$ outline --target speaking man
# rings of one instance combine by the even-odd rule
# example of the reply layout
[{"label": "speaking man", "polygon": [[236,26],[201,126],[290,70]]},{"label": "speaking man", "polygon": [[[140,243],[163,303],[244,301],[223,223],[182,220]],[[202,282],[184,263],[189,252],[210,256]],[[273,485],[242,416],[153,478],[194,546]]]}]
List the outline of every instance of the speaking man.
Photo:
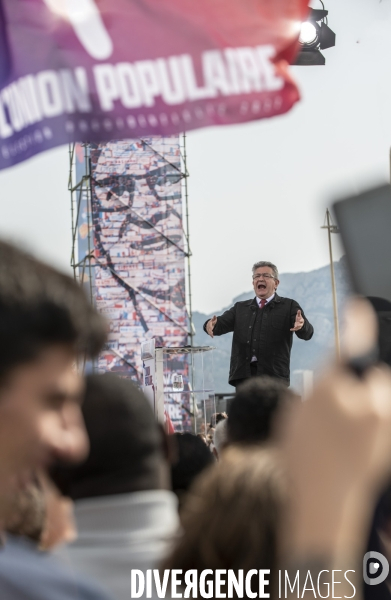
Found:
[{"label": "speaking man", "polygon": [[229,383],[236,387],[245,380],[255,376],[268,375],[284,381],[286,385],[290,385],[290,356],[292,344],[293,332],[302,340],[310,340],[313,335],[313,327],[306,318],[299,304],[294,300],[278,296],[276,291],[279,283],[277,266],[264,260],[253,264],[253,286],[256,296],[253,300],[238,302],[231,308],[218,317],[214,316],[204,324],[204,331],[213,338],[233,331],[233,335],[229,379]]}]

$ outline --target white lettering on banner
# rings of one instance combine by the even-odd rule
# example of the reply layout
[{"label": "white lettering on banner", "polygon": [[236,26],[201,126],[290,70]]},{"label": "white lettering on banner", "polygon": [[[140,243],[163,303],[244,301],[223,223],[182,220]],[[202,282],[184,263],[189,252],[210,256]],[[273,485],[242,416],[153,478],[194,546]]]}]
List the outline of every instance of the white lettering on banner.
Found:
[{"label": "white lettering on banner", "polygon": [[179,407],[171,404],[168,406],[168,410],[170,418],[172,421],[181,420],[181,407]]},{"label": "white lettering on banner", "polygon": [[275,55],[275,51],[273,47],[269,45],[270,46],[257,47],[256,51],[256,55],[258,59],[260,68],[264,79],[265,90],[272,91],[279,90],[284,86],[284,81],[282,77],[276,76],[274,67],[271,61]]},{"label": "white lettering on banner", "polygon": [[216,50],[203,53],[203,69],[207,88],[213,89],[213,96],[217,96],[219,91],[223,95],[229,95],[231,92],[231,87],[228,76],[222,53]]},{"label": "white lettering on banner", "polygon": [[41,108],[39,102],[36,89],[34,76],[30,75],[17,80],[19,81],[15,85],[17,86],[20,96],[24,99],[24,103],[29,107],[30,119],[27,120],[27,122],[32,124],[42,120],[43,117]]},{"label": "white lettering on banner", "polygon": [[8,110],[11,125],[14,131],[20,131],[28,124],[32,124],[42,119],[42,113],[38,107],[35,90],[32,84],[33,78],[29,76],[12,84],[3,90],[2,95],[2,99]]},{"label": "white lettering on banner", "polygon": [[54,117],[60,115],[64,110],[63,96],[62,96],[58,74],[52,70],[48,70],[39,73],[36,78],[37,85],[39,92],[43,114],[47,117]]},{"label": "white lettering on banner", "polygon": [[186,98],[185,90],[182,84],[181,75],[181,66],[180,57],[171,57],[167,60],[159,59],[155,63],[159,80],[162,97],[165,103],[169,105],[173,105],[183,103]]},{"label": "white lettering on banner", "polygon": [[[71,113],[76,111],[91,112],[91,105],[86,70],[82,67],[78,67],[73,71],[64,68],[58,72],[51,70],[42,71],[35,76],[31,75],[24,77],[4,88],[1,94],[2,107],[0,105],[0,137],[9,137],[13,131],[17,132],[30,125],[40,121],[44,117],[54,117],[66,112]],[[5,108],[9,116],[9,123],[5,122]],[[11,126],[11,133],[8,127]]]},{"label": "white lettering on banner", "polygon": [[127,108],[135,108],[142,105],[142,101],[140,89],[133,65],[129,63],[119,63],[116,68],[116,71],[118,78],[119,93],[121,98],[122,104]]},{"label": "white lettering on banner", "polygon": [[[93,81],[101,110],[107,112],[114,110],[117,101],[126,109],[154,106],[158,97],[168,106],[180,105],[187,101],[203,100],[220,96],[226,97],[232,94],[247,94],[255,92],[273,92],[283,89],[284,79],[276,74],[274,63],[275,49],[270,45],[254,47],[228,48],[222,50],[210,50],[202,53],[200,59],[200,73],[196,72],[193,58],[187,54],[132,63],[124,62],[116,64],[103,63],[95,65],[90,74],[83,66],[72,69],[48,70],[23,77],[3,89],[0,93],[0,137],[4,139],[45,118],[53,118],[62,114],[91,113],[93,109],[90,85]],[[146,117],[149,123],[157,122],[157,116],[150,114]],[[147,123],[143,115],[136,115],[139,123]],[[192,119],[188,112],[182,111],[182,119]],[[161,121],[168,121],[165,114],[159,116]],[[171,119],[174,123],[174,116],[179,119],[173,112]],[[206,112],[211,114],[207,105]],[[270,108],[272,101],[268,100]]]},{"label": "white lettering on banner", "polygon": [[[236,58],[236,50],[232,48],[228,48],[224,50],[224,56],[226,61],[228,74],[231,85],[231,93],[236,94],[240,93],[241,89],[240,85],[239,72],[239,67]],[[275,50],[272,48],[273,52]]]},{"label": "white lettering on banner", "polygon": [[135,65],[140,83],[143,97],[143,105],[148,106],[154,106],[154,97],[160,93],[160,89],[157,72],[155,68],[155,61],[150,60],[146,61],[135,62]]},{"label": "white lettering on banner", "polygon": [[95,65],[93,69],[97,91],[100,103],[101,109],[105,111],[111,111],[114,107],[114,100],[119,99],[119,91],[117,83],[115,67],[109,64]]},{"label": "white lettering on banner", "polygon": [[0,134],[2,138],[6,138],[11,136],[13,133],[13,131],[7,120],[4,103],[4,96],[7,92],[7,88],[2,92],[1,96],[0,105]]},{"label": "white lettering on banner", "polygon": [[214,96],[214,92],[213,89],[205,87],[198,87],[192,57],[189,55],[184,55],[181,57],[182,67],[182,74],[183,72],[185,86],[189,100],[197,100],[210,98]]},{"label": "white lettering on banner", "polygon": [[11,124],[15,131],[20,131],[24,126],[25,122],[33,123],[34,119],[31,116],[28,104],[26,101],[25,96],[19,92],[19,85],[16,83],[10,85],[8,89],[4,90],[4,101],[8,106]]},{"label": "white lettering on banner", "polygon": [[[284,86],[284,79],[276,75],[272,60],[276,52],[271,45],[254,48],[243,48],[207,51],[202,54],[202,69],[205,86],[198,85],[193,61],[190,55],[137,62],[129,73],[129,78],[135,99],[134,106],[153,106],[158,95],[169,105],[179,104],[187,100],[191,101],[235,94],[279,90]],[[94,67],[94,75],[101,108],[105,111],[113,110],[115,100],[120,100],[124,107],[129,107],[128,91],[125,86],[118,83],[118,75],[119,65],[115,66],[103,64]],[[122,79],[125,64],[131,67],[130,63],[121,63]],[[142,97],[142,104],[138,104],[140,93]]]},{"label": "white lettering on banner", "polygon": [[60,71],[60,74],[62,82],[62,88],[64,95],[64,104],[66,112],[71,113],[75,112],[75,109],[81,112],[90,112],[92,107],[89,96],[89,91],[87,75],[85,69],[81,67],[79,67],[74,70],[74,74],[70,69],[64,69]]},{"label": "white lettering on banner", "polygon": [[[20,131],[23,127],[23,122],[21,114],[21,107],[19,103],[11,101],[11,97],[15,100],[14,89],[15,91],[15,85],[11,85],[4,90],[2,95],[4,103],[8,106],[9,110],[9,115],[11,124],[14,131]],[[15,96],[19,101],[18,95]]]}]

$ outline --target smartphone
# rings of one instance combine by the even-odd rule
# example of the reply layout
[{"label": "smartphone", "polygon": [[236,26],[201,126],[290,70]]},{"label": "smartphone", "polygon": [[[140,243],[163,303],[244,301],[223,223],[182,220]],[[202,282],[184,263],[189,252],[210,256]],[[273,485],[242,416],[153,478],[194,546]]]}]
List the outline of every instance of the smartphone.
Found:
[{"label": "smartphone", "polygon": [[346,253],[346,257],[353,287],[355,292],[370,299],[377,313],[379,324],[379,358],[391,366],[391,185],[383,185],[354,196],[343,199],[334,203],[333,209]]},{"label": "smartphone", "polygon": [[361,295],[383,299],[391,303],[391,185],[384,185],[336,202],[333,207],[338,227],[340,231],[354,290]]}]

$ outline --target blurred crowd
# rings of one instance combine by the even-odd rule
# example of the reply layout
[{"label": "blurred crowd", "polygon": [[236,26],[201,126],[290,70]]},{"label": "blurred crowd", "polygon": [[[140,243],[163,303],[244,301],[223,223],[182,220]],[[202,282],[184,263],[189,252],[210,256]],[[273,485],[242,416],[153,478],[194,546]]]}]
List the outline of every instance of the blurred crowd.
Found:
[{"label": "blurred crowd", "polygon": [[[304,402],[283,384],[268,377],[247,379],[238,389],[226,413],[215,414],[205,435],[178,433],[168,436],[156,420],[149,402],[132,382],[110,374],[82,374],[84,361],[97,355],[106,341],[107,325],[73,280],[7,244],[0,242],[0,600],[127,600],[137,595],[134,571],[167,573],[210,570],[211,578],[217,571],[232,570],[236,573],[267,570],[269,597],[389,597],[388,579],[377,586],[364,586],[362,562],[368,549],[391,557],[391,508],[390,504],[391,446],[391,373],[387,365],[377,364],[358,369],[360,353],[368,353],[376,342],[376,318],[364,299],[353,299],[347,312],[344,354],[340,363],[327,366],[310,396]],[[257,575],[246,590],[247,597],[258,597]],[[159,597],[154,586],[137,597]],[[296,587],[291,585],[297,572],[301,575]]]}]

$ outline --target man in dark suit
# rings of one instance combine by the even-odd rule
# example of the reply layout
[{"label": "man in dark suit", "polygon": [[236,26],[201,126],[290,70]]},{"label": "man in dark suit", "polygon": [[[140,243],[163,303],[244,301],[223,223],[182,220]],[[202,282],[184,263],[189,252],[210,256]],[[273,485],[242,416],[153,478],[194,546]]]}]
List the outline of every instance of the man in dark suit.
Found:
[{"label": "man in dark suit", "polygon": [[281,380],[289,386],[290,382],[290,356],[294,331],[299,339],[310,340],[313,334],[313,327],[306,318],[299,304],[292,299],[280,297],[276,292],[279,283],[277,267],[272,263],[265,261],[260,261],[253,265],[253,285],[256,296],[253,300],[238,302],[221,316],[215,316],[204,324],[204,329],[211,337],[222,335],[233,331],[233,336],[229,379],[229,383],[236,387],[245,380],[255,376],[268,375]]}]

